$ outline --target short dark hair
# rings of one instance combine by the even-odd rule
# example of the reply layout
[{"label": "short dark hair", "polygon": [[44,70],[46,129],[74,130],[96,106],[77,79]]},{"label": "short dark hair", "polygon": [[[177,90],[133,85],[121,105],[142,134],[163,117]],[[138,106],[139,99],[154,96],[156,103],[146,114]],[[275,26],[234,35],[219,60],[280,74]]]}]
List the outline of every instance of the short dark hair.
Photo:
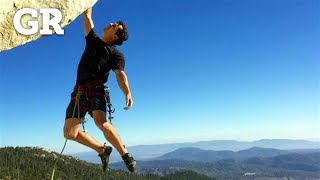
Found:
[{"label": "short dark hair", "polygon": [[119,28],[117,32],[116,33],[116,34],[118,38],[117,40],[113,41],[113,44],[116,45],[122,45],[122,43],[128,39],[128,31],[123,21],[118,21],[117,23],[118,25],[122,25],[123,29],[121,29]]}]

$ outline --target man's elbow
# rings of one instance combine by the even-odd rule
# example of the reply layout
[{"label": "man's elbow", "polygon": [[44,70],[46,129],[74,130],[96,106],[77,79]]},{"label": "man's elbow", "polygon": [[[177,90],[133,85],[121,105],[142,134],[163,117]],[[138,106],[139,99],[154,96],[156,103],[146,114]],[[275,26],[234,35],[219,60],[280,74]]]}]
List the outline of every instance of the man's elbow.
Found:
[{"label": "man's elbow", "polygon": [[116,73],[116,77],[118,81],[119,82],[124,82],[125,81],[125,77],[122,73],[118,73],[117,75]]}]

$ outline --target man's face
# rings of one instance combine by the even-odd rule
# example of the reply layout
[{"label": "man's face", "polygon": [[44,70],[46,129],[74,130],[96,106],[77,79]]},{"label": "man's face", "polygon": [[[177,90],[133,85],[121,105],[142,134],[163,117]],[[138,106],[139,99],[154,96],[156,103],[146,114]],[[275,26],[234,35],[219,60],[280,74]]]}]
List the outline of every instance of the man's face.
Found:
[{"label": "man's face", "polygon": [[108,26],[103,29],[103,39],[110,41],[113,41],[119,38],[117,36],[116,33],[119,29],[123,29],[123,26],[119,24],[115,23],[110,23]]}]

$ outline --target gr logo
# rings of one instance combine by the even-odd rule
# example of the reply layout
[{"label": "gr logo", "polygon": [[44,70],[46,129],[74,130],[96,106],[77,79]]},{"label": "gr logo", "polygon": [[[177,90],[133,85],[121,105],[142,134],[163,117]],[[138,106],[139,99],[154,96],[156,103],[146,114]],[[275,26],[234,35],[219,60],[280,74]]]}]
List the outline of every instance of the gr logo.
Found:
[{"label": "gr logo", "polygon": [[[31,35],[36,34],[39,30],[39,24],[38,20],[29,20],[26,24],[30,27],[29,29],[25,28],[21,25],[21,20],[22,16],[27,15],[31,15],[32,18],[37,18],[40,13],[41,15],[42,13],[42,28],[39,33],[43,35],[49,35],[53,34],[53,31],[48,27],[52,26],[56,33],[60,35],[64,35],[64,31],[59,24],[61,22],[62,18],[62,13],[58,9],[50,8],[43,8],[39,10],[39,14],[38,12],[37,10],[30,8],[25,8],[17,11],[14,16],[14,28],[20,33],[24,35]],[[52,20],[51,16],[53,16]]]}]

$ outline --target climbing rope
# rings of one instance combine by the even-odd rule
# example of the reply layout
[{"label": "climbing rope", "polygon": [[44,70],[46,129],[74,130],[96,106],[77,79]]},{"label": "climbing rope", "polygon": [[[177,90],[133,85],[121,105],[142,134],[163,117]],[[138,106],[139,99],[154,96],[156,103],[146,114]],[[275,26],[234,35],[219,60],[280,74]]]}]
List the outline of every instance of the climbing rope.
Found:
[{"label": "climbing rope", "polygon": [[[77,93],[77,95],[76,93],[75,103],[73,111],[72,118],[76,117],[75,116],[76,107],[78,106],[78,118],[80,121],[80,103],[79,103],[81,95],[82,95],[82,93],[80,89],[81,86],[80,85]],[[51,176],[51,180],[55,179],[54,178],[56,168],[58,160],[58,157],[57,157],[54,162],[53,168]],[[59,155],[63,155],[62,154],[66,146],[68,140],[66,137],[64,145]],[[82,120],[81,119],[82,128],[83,126],[83,131],[86,132],[85,130],[84,123],[86,123]]]}]

